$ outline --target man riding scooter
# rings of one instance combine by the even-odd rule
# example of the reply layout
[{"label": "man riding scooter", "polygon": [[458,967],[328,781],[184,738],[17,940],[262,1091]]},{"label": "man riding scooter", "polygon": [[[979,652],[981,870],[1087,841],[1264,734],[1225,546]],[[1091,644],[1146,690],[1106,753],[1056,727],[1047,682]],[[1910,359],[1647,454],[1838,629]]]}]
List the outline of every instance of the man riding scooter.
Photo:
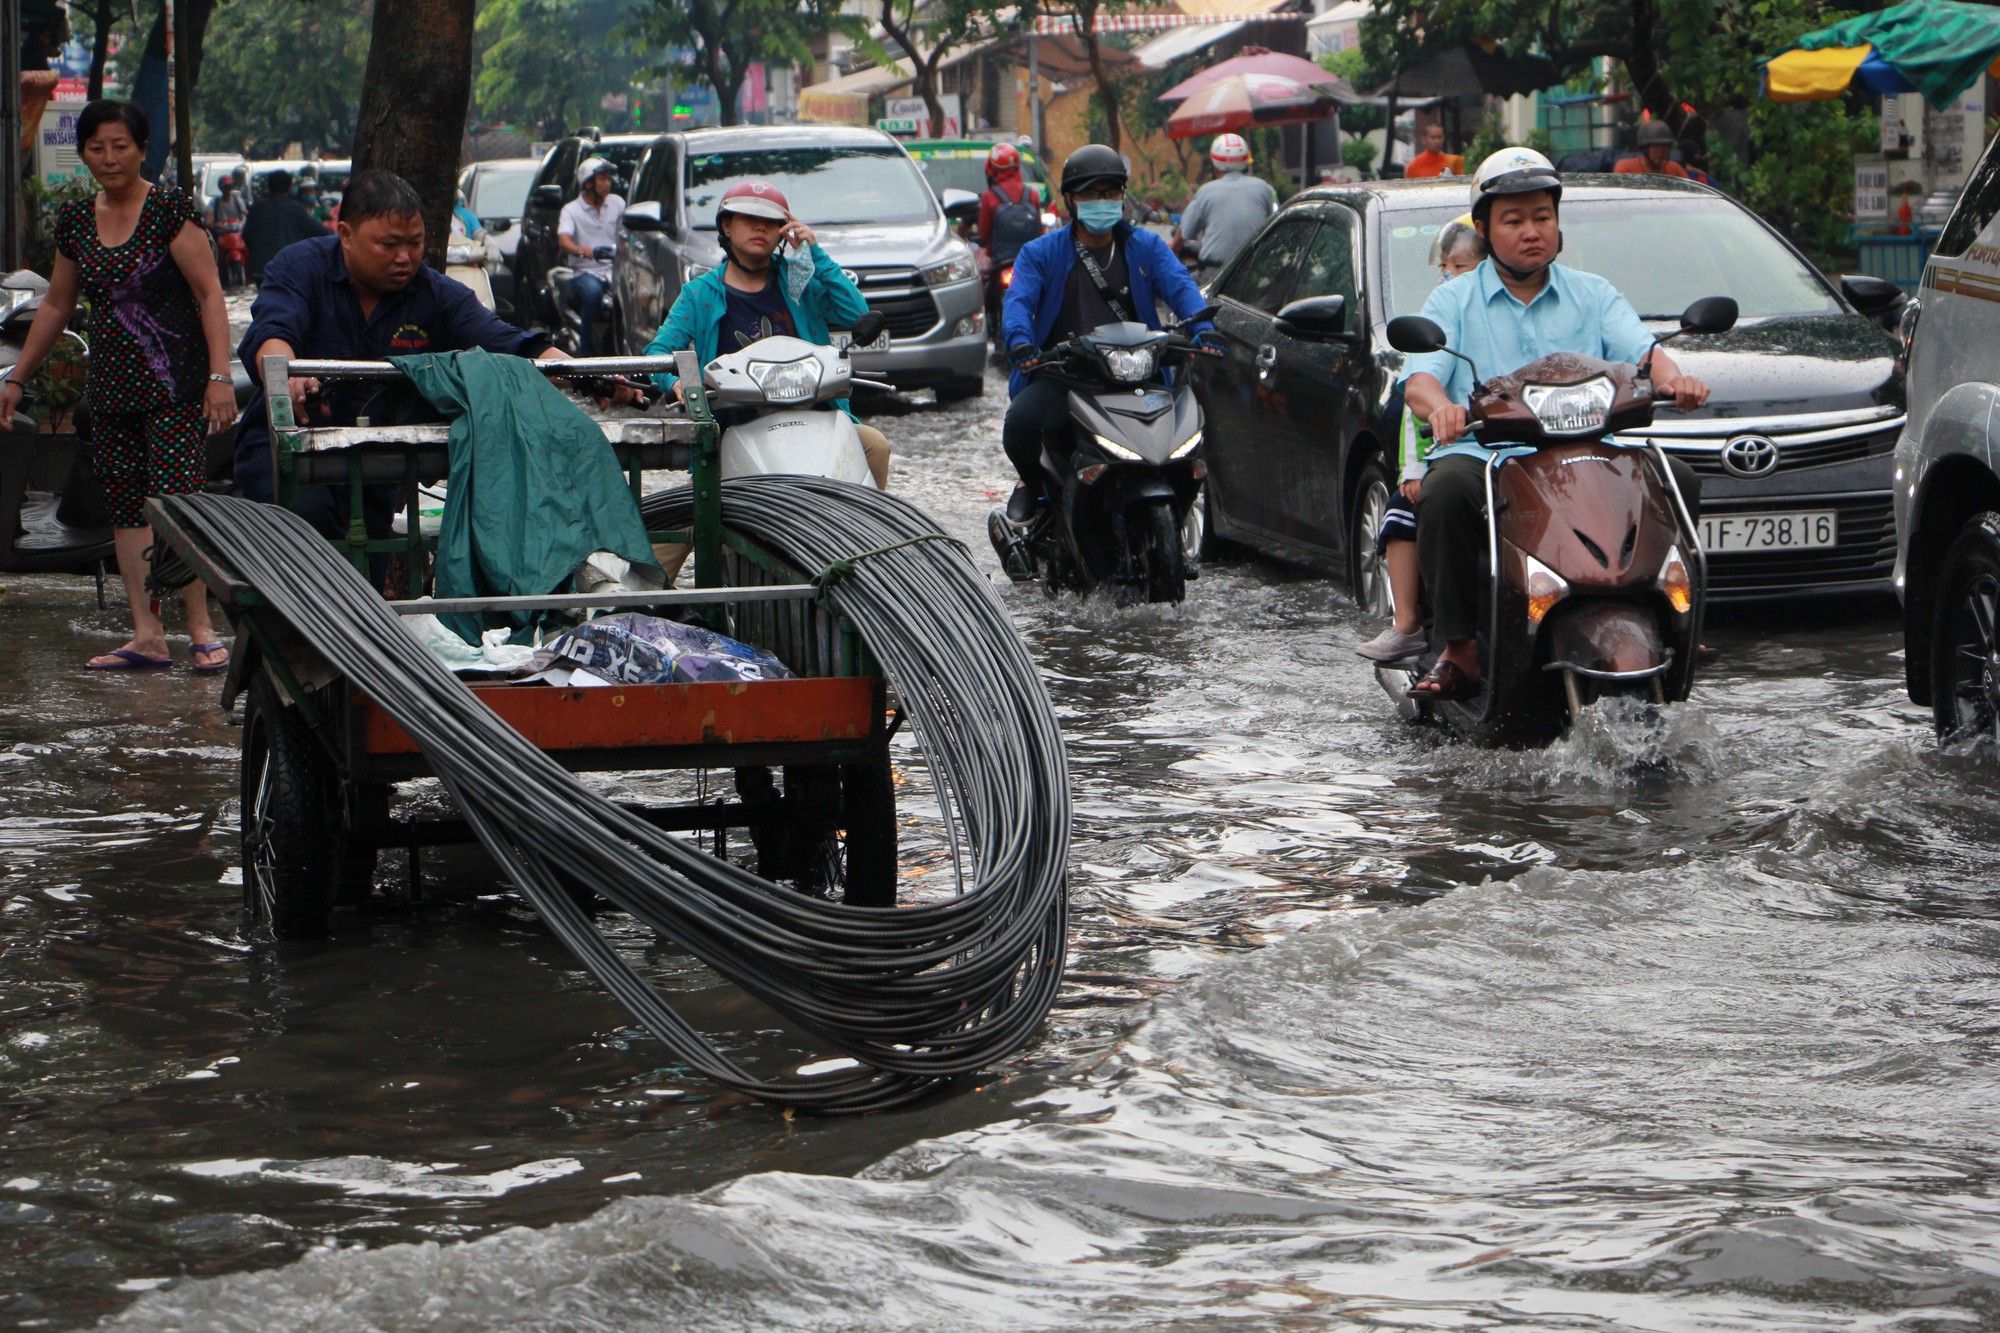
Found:
[{"label": "man riding scooter", "polygon": [[1252,157],[1245,139],[1233,133],[1218,136],[1211,145],[1210,156],[1218,175],[1200,188],[1186,206],[1170,243],[1200,283],[1209,282],[1277,210],[1277,198],[1271,185],[1248,172]]},{"label": "man riding scooter", "polygon": [[[1604,278],[1559,264],[1561,178],[1545,156],[1528,148],[1498,150],[1481,164],[1471,183],[1472,216],[1489,249],[1489,259],[1464,277],[1434,289],[1421,312],[1443,330],[1446,344],[1487,375],[1505,374],[1551,353],[1566,352],[1638,364],[1650,354],[1655,398],[1688,411],[1709,398],[1708,386],[1680,371],[1615,287]],[[1486,576],[1485,472],[1493,452],[1464,436],[1474,375],[1466,360],[1441,351],[1411,356],[1404,386],[1407,406],[1429,428],[1435,442],[1417,509],[1418,559],[1436,633],[1446,644],[1435,666],[1409,688],[1410,697],[1440,702],[1476,697],[1482,672],[1477,639],[1480,595]],[[1691,515],[1698,517],[1700,485],[1695,472],[1678,460],[1669,460]]]},{"label": "man riding scooter", "polygon": [[[763,180],[744,180],[725,189],[716,209],[717,238],[726,256],[725,264],[686,282],[645,354],[653,357],[693,348],[701,364],[770,336],[788,335],[821,345],[831,342],[830,325],[851,326],[868,308],[856,285],[819,245],[810,226],[793,217],[784,194]],[[879,489],[887,489],[890,450],[886,437],[872,426],[856,423],[870,471]],[[675,375],[661,372],[654,380],[680,397],[685,394]]]},{"label": "man riding scooter", "polygon": [[1011,144],[1000,143],[990,149],[984,167],[989,186],[981,195],[977,229],[978,245],[985,255],[986,307],[989,324],[996,327],[995,342],[1000,343],[997,328],[1012,268],[1022,247],[1043,235],[1041,202],[1036,192],[1021,179],[1021,152]]},{"label": "man riding scooter", "polygon": [[620,222],[626,207],[625,200],[612,192],[616,169],[602,157],[591,157],[581,164],[576,175],[581,193],[562,208],[559,218],[557,241],[573,272],[566,297],[576,308],[580,321],[578,355],[589,356],[598,353],[595,325],[609,280]]},{"label": "man riding scooter", "polygon": [[[1063,167],[1060,187],[1071,222],[1029,243],[1018,254],[1003,313],[1003,335],[1013,369],[1009,385],[1011,400],[1003,429],[1003,446],[1020,479],[1007,505],[1006,518],[1017,526],[1031,523],[1043,502],[1040,459],[1046,437],[1067,435],[1071,427],[1068,384],[1056,371],[1034,367],[1043,349],[1110,323],[1129,321],[1160,329],[1154,297],[1163,298],[1178,318],[1188,320],[1205,310],[1203,294],[1163,239],[1124,222],[1124,193],[1129,171],[1123,157],[1109,146],[1088,144],[1071,153]],[[1192,326],[1198,340],[1213,340],[1212,324],[1204,320]],[[1019,578],[1033,573],[1009,569]]]}]

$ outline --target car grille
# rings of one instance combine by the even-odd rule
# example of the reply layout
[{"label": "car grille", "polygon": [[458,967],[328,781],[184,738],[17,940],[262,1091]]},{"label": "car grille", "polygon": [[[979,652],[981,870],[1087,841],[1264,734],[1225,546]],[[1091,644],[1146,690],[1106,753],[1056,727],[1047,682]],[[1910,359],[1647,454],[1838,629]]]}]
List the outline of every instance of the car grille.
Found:
[{"label": "car grille", "polygon": [[938,325],[940,317],[934,299],[914,268],[904,267],[845,269],[856,284],[871,310],[879,311],[885,316],[887,332],[895,339],[911,339],[927,334]]},{"label": "car grille", "polygon": [[[1893,452],[1899,435],[1899,428],[1801,443],[1789,441],[1778,435],[1766,436],[1779,446],[1779,458],[1776,466],[1767,475],[1888,455]],[[1703,475],[1734,476],[1723,466],[1719,446],[1690,444],[1661,440],[1662,446]]]},{"label": "car grille", "polygon": [[1799,590],[1888,583],[1892,573],[1896,546],[1891,497],[1886,492],[1855,495],[1734,500],[1726,504],[1703,504],[1704,515],[1731,513],[1775,513],[1834,510],[1838,515],[1838,545],[1805,550],[1712,554],[1707,559],[1710,592],[1721,597],[1778,594]]},{"label": "car grille", "polygon": [[[1690,465],[1699,474],[1755,481],[1759,477],[1889,455],[1894,449],[1905,418],[1900,408],[1884,407],[1755,419],[1706,419],[1659,421],[1639,431],[1620,431],[1619,438],[1631,443],[1649,439]],[[1731,471],[1722,461],[1730,442],[1746,436],[1762,437],[1778,447],[1776,465],[1754,477]]]}]

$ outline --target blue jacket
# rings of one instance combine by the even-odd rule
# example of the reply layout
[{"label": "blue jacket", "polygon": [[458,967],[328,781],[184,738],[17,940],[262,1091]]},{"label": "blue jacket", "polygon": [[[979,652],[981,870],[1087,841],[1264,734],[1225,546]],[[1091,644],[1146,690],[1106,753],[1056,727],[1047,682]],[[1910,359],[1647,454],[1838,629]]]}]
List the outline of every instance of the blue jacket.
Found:
[{"label": "blue jacket", "polygon": [[[704,367],[720,351],[720,329],[728,303],[724,264],[684,284],[666,319],[646,349],[646,356],[664,355],[692,348]],[[831,322],[850,327],[867,309],[864,298],[839,266],[814,242],[810,247],[815,273],[796,301],[779,289],[799,338],[809,342],[829,344]],[[652,376],[660,387],[670,389],[679,377],[670,371]],[[781,266],[772,276],[782,284],[783,274]]]},{"label": "blue jacket", "polygon": [[[1045,348],[1058,320],[1071,272],[1077,263],[1072,223],[1027,244],[1017,256],[1002,315],[1003,347],[1011,348],[1024,343]],[[1183,320],[1207,305],[1199,286],[1164,241],[1149,231],[1121,223],[1116,230],[1118,242],[1126,247],[1131,297],[1137,318],[1153,329],[1160,327],[1156,313],[1156,293]],[[1017,395],[1029,380],[1018,370],[1009,377],[1010,396]],[[1206,321],[1191,327],[1196,332],[1214,327]]]}]

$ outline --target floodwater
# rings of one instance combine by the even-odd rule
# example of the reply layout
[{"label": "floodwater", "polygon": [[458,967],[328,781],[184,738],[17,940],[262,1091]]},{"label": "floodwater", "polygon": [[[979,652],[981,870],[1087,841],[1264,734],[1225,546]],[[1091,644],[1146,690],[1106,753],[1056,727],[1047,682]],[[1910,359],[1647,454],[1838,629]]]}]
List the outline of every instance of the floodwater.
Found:
[{"label": "floodwater", "polygon": [[[857,1120],[795,1120],[687,1081],[471,855],[439,868],[469,900],[393,908],[322,946],[277,948],[244,938],[236,866],[237,731],[205,677],[84,675],[77,666],[121,632],[81,579],[13,578],[0,609],[0,1284],[0,1325],[150,1329],[1299,1329],[1303,1327],[1940,1330],[2000,1327],[2000,922],[1990,865],[2000,788],[1990,762],[1940,753],[1900,689],[1899,630],[1887,605],[1804,621],[1745,615],[1711,627],[1725,659],[1662,725],[1610,713],[1545,753],[1477,753],[1398,723],[1351,648],[1375,631],[1328,582],[1248,559],[1209,569],[1181,609],[1116,610],[1002,586],[1069,734],[1078,821],[1070,982],[1040,1041],[1004,1069],[914,1110]],[[897,484],[993,564],[981,519],[1003,490],[998,398],[879,417],[902,453]],[[782,1038],[679,955],[651,959],[701,1023],[747,1049]]]}]

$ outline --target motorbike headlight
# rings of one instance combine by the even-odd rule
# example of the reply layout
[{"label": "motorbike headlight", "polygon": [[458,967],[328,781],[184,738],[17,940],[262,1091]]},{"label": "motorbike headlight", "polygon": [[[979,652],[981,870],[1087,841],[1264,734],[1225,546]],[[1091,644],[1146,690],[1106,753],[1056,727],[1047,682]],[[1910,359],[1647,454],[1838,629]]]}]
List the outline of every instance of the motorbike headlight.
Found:
[{"label": "motorbike headlight", "polygon": [[469,245],[460,244],[452,244],[447,247],[446,256],[447,264],[458,265],[470,265],[480,261],[475,258],[474,248]]},{"label": "motorbike headlight", "polygon": [[1676,545],[1670,547],[1661,567],[1657,580],[1657,584],[1677,614],[1686,614],[1692,607],[1692,589],[1690,572],[1683,556]]},{"label": "motorbike headlight", "polygon": [[775,404],[809,401],[818,393],[822,376],[822,365],[817,357],[810,356],[787,362],[753,361],[746,366],[746,374],[759,387],[766,402]]},{"label": "motorbike headlight", "polygon": [[1531,625],[1539,625],[1556,603],[1569,594],[1570,587],[1565,580],[1534,557],[1524,555],[1527,573],[1526,588],[1528,595],[1528,617]]},{"label": "motorbike headlight", "polygon": [[962,249],[942,262],[924,269],[921,276],[927,285],[934,287],[975,280],[978,275],[975,261],[971,253]]},{"label": "motorbike headlight", "polygon": [[1180,459],[1190,454],[1202,443],[1204,431],[1198,430],[1169,455],[1171,460]]},{"label": "motorbike headlight", "polygon": [[1576,385],[1525,385],[1522,390],[1523,402],[1536,416],[1545,434],[1552,435],[1575,435],[1592,433],[1602,429],[1616,395],[1615,387],[1607,376],[1600,376]]},{"label": "motorbike headlight", "polygon": [[1118,348],[1100,348],[1110,377],[1120,382],[1131,383],[1144,381],[1153,375],[1156,359],[1155,351],[1152,347]]},{"label": "motorbike headlight", "polygon": [[30,290],[15,288],[0,288],[0,323],[4,323],[9,318],[19,309],[34,300],[37,293]]},{"label": "motorbike headlight", "polygon": [[1123,445],[1102,435],[1093,432],[1092,438],[1097,446],[1112,457],[1133,461],[1143,461],[1142,455]]}]

